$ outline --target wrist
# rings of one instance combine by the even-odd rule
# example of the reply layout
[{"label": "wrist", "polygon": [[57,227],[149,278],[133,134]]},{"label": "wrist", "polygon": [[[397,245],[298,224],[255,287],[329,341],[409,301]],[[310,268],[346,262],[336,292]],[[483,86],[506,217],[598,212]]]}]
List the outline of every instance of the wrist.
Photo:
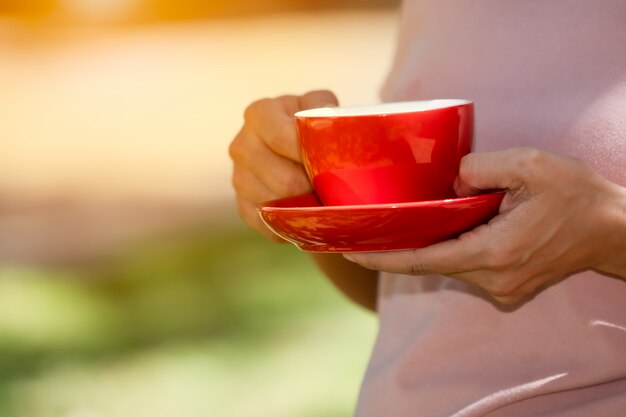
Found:
[{"label": "wrist", "polygon": [[610,183],[606,197],[600,202],[602,230],[603,230],[600,243],[598,247],[602,252],[598,258],[598,261],[591,267],[596,271],[626,280],[626,188],[613,183]]}]

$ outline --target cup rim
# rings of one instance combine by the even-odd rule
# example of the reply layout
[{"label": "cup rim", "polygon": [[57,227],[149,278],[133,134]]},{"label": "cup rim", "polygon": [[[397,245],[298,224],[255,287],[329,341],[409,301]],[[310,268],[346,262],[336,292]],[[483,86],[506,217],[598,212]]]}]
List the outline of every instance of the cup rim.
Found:
[{"label": "cup rim", "polygon": [[298,111],[293,115],[297,118],[330,118],[353,117],[383,116],[397,114],[401,114],[430,111],[466,105],[473,104],[473,101],[465,99],[434,99],[430,100],[403,101],[397,102],[387,102],[368,105],[351,106],[323,107]]}]

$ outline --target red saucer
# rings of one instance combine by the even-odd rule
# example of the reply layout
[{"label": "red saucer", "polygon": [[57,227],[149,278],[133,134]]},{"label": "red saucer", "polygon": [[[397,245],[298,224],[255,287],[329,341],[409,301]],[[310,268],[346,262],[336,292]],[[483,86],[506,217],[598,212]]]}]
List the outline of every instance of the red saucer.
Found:
[{"label": "red saucer", "polygon": [[474,196],[441,200],[393,204],[342,206],[323,206],[313,193],[266,202],[258,208],[259,214],[267,226],[279,236],[291,242],[304,251],[319,252],[359,252],[410,249],[422,247],[453,238],[488,221],[497,214],[500,203],[506,193],[502,191]]}]

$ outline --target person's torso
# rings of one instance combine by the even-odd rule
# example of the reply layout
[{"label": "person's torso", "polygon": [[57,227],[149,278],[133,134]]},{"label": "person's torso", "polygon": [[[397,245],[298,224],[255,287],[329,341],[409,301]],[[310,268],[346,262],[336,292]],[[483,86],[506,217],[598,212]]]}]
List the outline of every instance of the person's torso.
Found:
[{"label": "person's torso", "polygon": [[[621,417],[626,411],[626,282],[586,271],[547,289],[519,308],[503,308],[493,303],[482,292],[466,284],[439,276],[418,277],[382,274],[379,295],[380,332],[362,388],[357,416],[420,417],[535,417]],[[502,0],[414,0],[405,2],[398,53],[382,96],[387,101],[439,98],[468,98],[476,103],[476,127],[475,152],[523,146],[531,146],[582,159],[612,181],[626,186],[626,3],[622,0],[532,0],[524,1]]]}]

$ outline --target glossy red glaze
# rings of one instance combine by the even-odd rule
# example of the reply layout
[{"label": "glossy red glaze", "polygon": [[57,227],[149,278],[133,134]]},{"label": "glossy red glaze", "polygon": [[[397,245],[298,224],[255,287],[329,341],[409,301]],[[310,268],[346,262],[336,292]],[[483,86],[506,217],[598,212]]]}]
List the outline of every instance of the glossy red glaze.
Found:
[{"label": "glossy red glaze", "polygon": [[424,110],[385,113],[386,104],[360,108],[365,112],[374,108],[378,109],[376,114],[345,114],[316,116],[314,112],[296,113],[297,128],[305,167],[315,190],[326,206],[397,203],[441,199],[454,197],[452,185],[457,175],[461,158],[472,150],[474,110],[472,102],[460,100],[440,100],[428,102],[395,103],[391,105],[406,105],[407,110],[423,103],[441,103],[441,107]]},{"label": "glossy red glaze", "polygon": [[315,252],[349,252],[395,250],[424,247],[445,240],[455,238],[460,234],[488,221],[497,214],[504,192],[496,192],[476,196],[433,201],[396,204],[350,206],[322,206],[314,193],[267,202],[258,208],[261,217],[267,226],[279,236],[291,242],[303,250]]}]

